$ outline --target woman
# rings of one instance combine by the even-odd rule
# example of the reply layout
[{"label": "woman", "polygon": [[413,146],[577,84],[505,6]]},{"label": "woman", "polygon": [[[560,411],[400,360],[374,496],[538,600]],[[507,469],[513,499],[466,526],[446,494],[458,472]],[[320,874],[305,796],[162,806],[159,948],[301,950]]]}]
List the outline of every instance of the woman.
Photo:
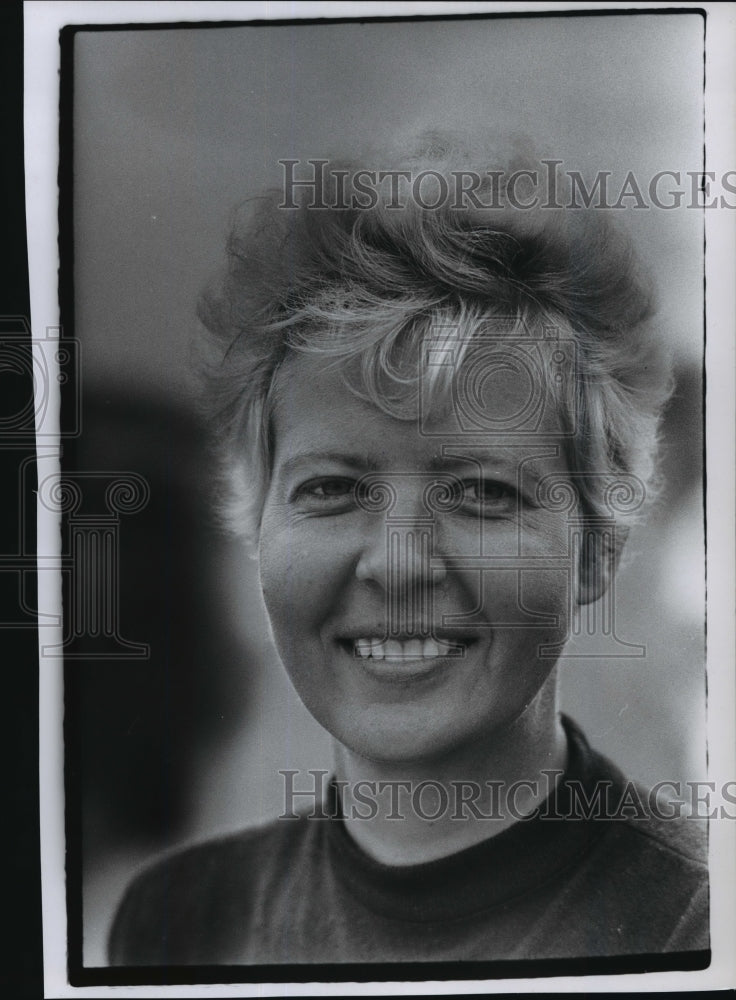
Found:
[{"label": "woman", "polygon": [[657,424],[670,387],[667,364],[651,326],[651,293],[626,242],[597,211],[561,211],[532,188],[540,169],[518,158],[502,164],[441,136],[428,136],[415,154],[382,171],[384,164],[335,164],[322,171],[321,185],[266,194],[233,229],[225,278],[205,296],[200,316],[224,349],[209,388],[228,477],[227,516],[257,546],[264,597],[278,652],[304,705],[335,739],[335,773],[320,806],[290,774],[285,815],[264,827],[178,852],[137,877],[120,907],[110,940],[113,964],[154,965],[540,959],[688,951],[707,948],[708,886],[702,846],[692,823],[667,821],[656,801],[624,778],[557,709],[556,664],[580,607],[606,594],[631,521],[654,495]]}]

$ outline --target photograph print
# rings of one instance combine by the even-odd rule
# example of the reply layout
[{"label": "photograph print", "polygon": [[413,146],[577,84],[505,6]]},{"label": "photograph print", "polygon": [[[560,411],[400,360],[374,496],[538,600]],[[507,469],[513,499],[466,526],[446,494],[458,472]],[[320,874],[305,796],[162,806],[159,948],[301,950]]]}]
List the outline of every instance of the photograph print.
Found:
[{"label": "photograph print", "polygon": [[65,579],[65,752],[70,979],[74,985],[488,979],[705,969],[710,963],[705,642],[703,124],[704,16],[690,11],[646,9],[324,20],[94,24],[68,26],[61,32],[61,325],[80,347],[80,434],[63,447]]}]

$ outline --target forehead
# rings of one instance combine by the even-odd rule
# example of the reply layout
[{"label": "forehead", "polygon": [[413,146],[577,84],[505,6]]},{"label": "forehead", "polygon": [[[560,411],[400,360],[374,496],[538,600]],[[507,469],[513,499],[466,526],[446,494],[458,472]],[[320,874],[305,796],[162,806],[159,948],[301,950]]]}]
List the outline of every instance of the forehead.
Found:
[{"label": "forehead", "polygon": [[273,384],[271,423],[276,464],[302,452],[341,452],[365,456],[368,464],[378,466],[396,463],[427,465],[448,450],[484,457],[495,455],[510,459],[538,452],[540,443],[560,445],[562,430],[556,407],[550,406],[543,389],[534,380],[534,373],[515,354],[496,351],[493,358],[470,358],[443,394],[418,392],[413,406],[400,419],[354,392],[333,360],[294,354],[287,357]]}]

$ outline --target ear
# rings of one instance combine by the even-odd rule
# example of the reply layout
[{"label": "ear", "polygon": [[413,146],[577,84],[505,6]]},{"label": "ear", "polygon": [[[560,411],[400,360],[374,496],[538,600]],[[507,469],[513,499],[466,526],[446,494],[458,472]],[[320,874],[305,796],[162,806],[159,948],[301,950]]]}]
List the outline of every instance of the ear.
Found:
[{"label": "ear", "polygon": [[628,533],[628,529],[612,522],[596,523],[586,522],[581,533],[578,554],[576,600],[579,605],[594,603],[606,593],[614,578]]}]

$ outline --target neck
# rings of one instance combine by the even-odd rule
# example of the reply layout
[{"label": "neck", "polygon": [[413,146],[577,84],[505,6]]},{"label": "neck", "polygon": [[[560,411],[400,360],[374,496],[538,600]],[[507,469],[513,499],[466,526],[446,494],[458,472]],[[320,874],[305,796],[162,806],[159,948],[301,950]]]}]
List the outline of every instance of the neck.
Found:
[{"label": "neck", "polygon": [[366,759],[341,745],[336,745],[336,766],[346,827],[357,844],[371,857],[387,865],[417,864],[447,856],[496,835],[531,812],[549,795],[566,764],[566,740],[557,711],[555,679],[552,675],[529,707],[503,730],[437,757],[413,761],[379,761]]}]

